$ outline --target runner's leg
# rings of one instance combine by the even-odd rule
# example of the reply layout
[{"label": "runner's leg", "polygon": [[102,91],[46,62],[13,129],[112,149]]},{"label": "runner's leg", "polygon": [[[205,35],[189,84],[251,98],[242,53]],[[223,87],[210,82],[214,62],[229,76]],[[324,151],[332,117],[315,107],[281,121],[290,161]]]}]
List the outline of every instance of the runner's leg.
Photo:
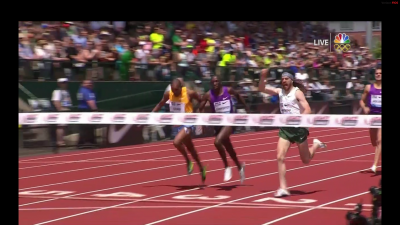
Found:
[{"label": "runner's leg", "polygon": [[206,178],[206,170],[203,166],[201,162],[197,152],[195,149],[192,139],[191,135],[193,130],[192,127],[185,127],[183,130],[185,134],[185,136],[183,140],[183,144],[185,145],[187,149],[190,153],[198,165],[201,172],[202,177],[202,181],[204,182]]},{"label": "runner's leg", "polygon": [[376,168],[379,162],[381,154],[381,128],[371,128],[370,131],[370,136],[372,145],[376,148],[375,149],[374,163],[371,169],[374,172],[376,172]]},{"label": "runner's leg", "polygon": [[286,154],[291,144],[289,140],[283,139],[285,138],[280,137],[278,141],[277,150],[278,171],[279,176],[280,188],[281,189],[286,190],[287,188],[287,184],[285,175],[286,173],[286,169],[285,160]]},{"label": "runner's leg", "polygon": [[311,160],[314,156],[316,151],[319,147],[319,143],[315,142],[314,142],[312,147],[310,149],[308,146],[308,141],[307,139],[301,143],[297,143],[298,149],[299,149],[300,157],[303,163],[306,164],[310,163]]},{"label": "runner's leg", "polygon": [[232,127],[223,127],[218,135],[217,135],[215,143],[216,142],[221,142],[230,156],[236,165],[239,171],[241,170],[242,166],[237,157],[237,155],[234,149],[230,139],[230,135],[231,135],[233,130]]},{"label": "runner's leg", "polygon": [[183,146],[184,138],[185,140],[187,133],[186,135],[185,129],[182,128],[175,137],[173,143],[177,150],[182,154],[186,161],[188,169],[188,173],[190,174],[193,166],[192,167],[192,163],[190,160],[188,156],[184,144]]},{"label": "runner's leg", "polygon": [[216,134],[216,138],[215,139],[214,144],[217,149],[222,160],[224,165],[224,168],[228,168],[229,166],[227,160],[225,149],[223,143],[224,138],[225,140],[224,135],[221,135],[220,137],[221,130],[222,132],[223,127],[216,127],[215,130]]},{"label": "runner's leg", "polygon": [[325,144],[316,139],[313,140],[313,144],[311,148],[309,148],[307,137],[309,133],[308,129],[302,128],[297,128],[294,130],[294,134],[293,139],[297,144],[302,162],[306,164],[310,163],[315,154],[317,149],[320,148],[325,148],[326,146]]}]

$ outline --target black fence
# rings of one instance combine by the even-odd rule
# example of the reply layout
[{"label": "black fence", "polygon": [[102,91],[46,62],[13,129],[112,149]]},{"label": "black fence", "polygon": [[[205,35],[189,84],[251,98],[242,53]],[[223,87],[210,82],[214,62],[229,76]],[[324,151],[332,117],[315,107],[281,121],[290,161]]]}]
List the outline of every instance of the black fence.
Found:
[{"label": "black fence", "polygon": [[[185,77],[185,80],[207,80],[213,75],[218,75],[225,81],[238,81],[245,78],[258,79],[261,71],[262,67],[237,66],[227,66],[221,67],[214,63],[203,65],[196,63],[191,64],[187,67],[180,67],[174,64],[162,64],[158,62],[149,62],[148,64],[132,63],[124,64],[120,61],[112,62],[86,62],[84,63],[67,60],[35,60],[19,59],[19,76],[20,80],[55,80],[61,77],[67,77],[71,80],[79,81],[86,79],[110,81],[115,80],[168,81],[176,77]],[[316,68],[308,67],[301,73],[307,73],[311,79],[316,78],[319,80],[325,79],[334,80],[345,80],[354,77],[362,78],[365,82],[374,79],[374,68],[370,67],[360,67],[351,69],[335,68]],[[271,67],[269,77],[275,79],[280,79],[282,73],[286,71],[291,72],[295,72],[289,67]]]}]

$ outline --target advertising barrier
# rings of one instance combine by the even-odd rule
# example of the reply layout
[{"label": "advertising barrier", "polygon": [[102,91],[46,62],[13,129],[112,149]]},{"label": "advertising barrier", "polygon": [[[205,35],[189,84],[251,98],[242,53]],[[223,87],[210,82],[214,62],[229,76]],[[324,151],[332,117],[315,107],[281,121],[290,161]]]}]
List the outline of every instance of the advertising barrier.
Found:
[{"label": "advertising barrier", "polygon": [[[117,124],[132,125],[136,124],[159,125],[178,125],[211,126],[257,126],[280,127],[345,127],[368,128],[380,127],[381,115],[335,115],[327,114],[322,116],[317,114],[301,114],[297,115],[287,114],[223,114],[201,113],[193,113],[189,114],[181,113],[92,113],[70,113],[64,112],[62,113],[19,113],[19,124],[25,125],[42,124]],[[314,121],[326,121],[324,122],[316,122]]]},{"label": "advertising barrier", "polygon": [[102,124],[105,130],[105,134],[104,141],[100,147],[114,147],[134,145],[157,141],[167,140],[172,138],[172,126],[180,124],[194,125],[196,128],[192,138],[209,137],[214,135],[214,131],[213,126],[227,126],[250,127],[252,131],[261,131],[275,129],[278,127],[290,126],[309,127],[344,127],[349,128],[354,127],[358,128],[381,127],[381,116],[359,115],[358,101],[351,101],[349,109],[354,108],[354,115],[330,115],[329,103],[325,102],[310,102],[313,115],[285,115],[279,114],[279,105],[270,103],[268,104],[262,103],[257,106],[257,111],[262,114],[208,114],[210,113],[198,114],[144,113],[19,113],[19,125],[56,124],[60,123],[69,124]]}]

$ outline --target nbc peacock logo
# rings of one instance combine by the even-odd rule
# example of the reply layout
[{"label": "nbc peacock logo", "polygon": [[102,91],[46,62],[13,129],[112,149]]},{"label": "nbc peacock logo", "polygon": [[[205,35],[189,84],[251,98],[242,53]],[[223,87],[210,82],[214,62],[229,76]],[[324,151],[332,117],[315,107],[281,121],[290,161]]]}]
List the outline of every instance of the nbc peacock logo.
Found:
[{"label": "nbc peacock logo", "polygon": [[350,39],[349,36],[344,33],[340,33],[336,35],[334,41],[334,48],[336,51],[340,53],[349,51],[351,47],[350,43]]}]

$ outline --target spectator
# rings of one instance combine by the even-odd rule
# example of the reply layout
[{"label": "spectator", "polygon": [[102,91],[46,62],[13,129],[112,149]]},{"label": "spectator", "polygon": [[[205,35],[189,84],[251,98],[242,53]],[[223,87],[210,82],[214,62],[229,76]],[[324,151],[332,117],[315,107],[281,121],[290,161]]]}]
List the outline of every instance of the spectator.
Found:
[{"label": "spectator", "polygon": [[[309,78],[308,74],[306,72],[304,67],[300,67],[300,68],[299,72],[295,73],[295,79],[296,79],[304,83],[305,83]],[[306,86],[307,86],[307,84],[303,84]]]},{"label": "spectator", "polygon": [[[88,80],[84,80],[77,94],[78,106],[78,110],[82,112],[93,112],[98,110],[97,108],[95,92],[94,94],[93,89],[93,85],[92,81]],[[78,148],[83,148],[87,146],[85,145],[93,145],[96,143],[95,136],[95,129],[94,125],[88,124],[83,124],[85,125],[80,125],[79,135]]]},{"label": "spectator", "polygon": [[[46,60],[51,60],[51,54],[43,47],[47,45],[47,41],[43,40],[38,40],[35,49],[35,54],[37,59]],[[51,78],[51,70],[52,66],[50,65],[53,64],[49,61],[38,62],[38,66],[40,69],[41,73],[41,77],[48,80]]]},{"label": "spectator", "polygon": [[182,40],[182,31],[178,29],[177,29],[172,37],[172,47],[173,57],[174,61],[177,61],[179,52],[180,52],[181,48],[181,46],[185,46],[188,44]]},{"label": "spectator", "polygon": [[133,58],[133,51],[135,50],[128,48],[130,47],[126,44],[123,44],[122,49],[123,49],[123,53],[120,55],[121,59],[120,70],[120,80],[126,81],[129,80],[129,73],[131,66],[131,65]]},{"label": "spectator", "polygon": [[[53,91],[51,101],[52,99],[53,108],[58,112],[63,112],[70,111],[70,109],[72,105],[72,103],[68,89],[68,79],[66,78],[61,78],[57,80],[59,88]],[[64,133],[66,125],[64,124],[58,124],[56,130],[57,146],[65,146],[64,137]]]},{"label": "spectator", "polygon": [[322,91],[323,100],[326,101],[333,100],[335,95],[334,96],[334,92],[335,86],[331,85],[329,79],[327,79],[326,76],[323,80],[323,84],[317,82],[319,86],[319,87]]},{"label": "spectator", "polygon": [[[114,79],[129,80],[129,72],[134,72],[133,80],[169,80],[178,68],[178,75],[189,76],[195,74],[194,79],[203,78],[208,78],[213,74],[222,75],[224,80],[240,80],[244,78],[256,79],[259,75],[259,70],[264,67],[270,67],[270,75],[279,79],[282,72],[291,70],[299,79],[304,73],[310,77],[346,80],[354,76],[359,78],[364,76],[368,79],[372,79],[373,69],[377,63],[372,59],[369,49],[362,47],[352,46],[352,51],[342,54],[334,52],[328,52],[322,47],[312,46],[313,38],[326,38],[330,31],[319,23],[299,22],[274,22],[270,21],[254,22],[240,22],[236,21],[222,22],[198,22],[194,21],[184,22],[145,22],[131,21],[126,24],[122,21],[92,21],[88,23],[77,21],[61,23],[57,22],[45,22],[38,25],[31,22],[20,22],[19,53],[21,61],[20,71],[24,74],[33,74],[36,78],[35,67],[39,67],[40,77],[52,78],[68,76],[72,81],[86,76],[75,76],[86,74],[88,78],[109,80]],[[48,58],[57,61],[47,64],[43,62],[28,62],[23,60],[43,59],[44,53],[39,49],[39,57],[36,52],[40,47],[48,54]],[[135,49],[132,59],[128,62],[125,57],[130,54],[125,51]],[[168,63],[168,54],[172,55],[173,63]],[[136,63],[135,68],[131,68],[130,63]],[[42,45],[40,40],[47,41]],[[64,51],[67,57],[62,57]],[[187,49],[183,52],[182,46]],[[299,71],[304,67],[304,72]]]},{"label": "spectator", "polygon": [[181,46],[181,49],[179,53],[178,54],[177,63],[178,61],[178,72],[180,76],[185,77],[187,76],[187,74],[189,66],[189,60],[192,60],[194,56],[193,55],[186,46]]},{"label": "spectator", "polygon": [[201,80],[195,80],[195,90],[200,96],[200,97],[204,95],[205,91],[205,89],[204,88]]},{"label": "spectator", "polygon": [[143,41],[142,41],[140,42],[139,43],[139,47],[136,49],[135,54],[136,61],[138,65],[136,67],[136,72],[138,73],[141,80],[145,79],[148,61],[149,50],[145,50],[145,44],[147,44]]},{"label": "spectator", "polygon": [[353,77],[352,76],[351,81],[347,82],[346,87],[346,98],[361,98],[362,91],[364,90],[364,85],[360,83],[360,81],[357,77]]},{"label": "spectator", "polygon": [[152,54],[159,54],[160,51],[163,46],[164,38],[164,34],[163,36],[162,31],[159,27],[155,27],[154,30],[154,31],[150,36],[150,41],[152,42],[153,50]]},{"label": "spectator", "polygon": [[74,43],[74,44],[78,44],[82,46],[82,47],[86,47],[87,41],[87,31],[83,30],[81,31],[80,31],[78,35],[72,34],[71,36]]},{"label": "spectator", "polygon": [[158,80],[168,81],[171,80],[171,73],[172,57],[170,53],[166,53],[165,55],[160,57],[160,66],[158,70]]},{"label": "spectator", "polygon": [[323,94],[321,94],[322,84],[318,82],[318,79],[314,77],[308,82],[308,90],[310,90],[312,98],[312,100],[318,101],[319,100],[323,100]]}]

